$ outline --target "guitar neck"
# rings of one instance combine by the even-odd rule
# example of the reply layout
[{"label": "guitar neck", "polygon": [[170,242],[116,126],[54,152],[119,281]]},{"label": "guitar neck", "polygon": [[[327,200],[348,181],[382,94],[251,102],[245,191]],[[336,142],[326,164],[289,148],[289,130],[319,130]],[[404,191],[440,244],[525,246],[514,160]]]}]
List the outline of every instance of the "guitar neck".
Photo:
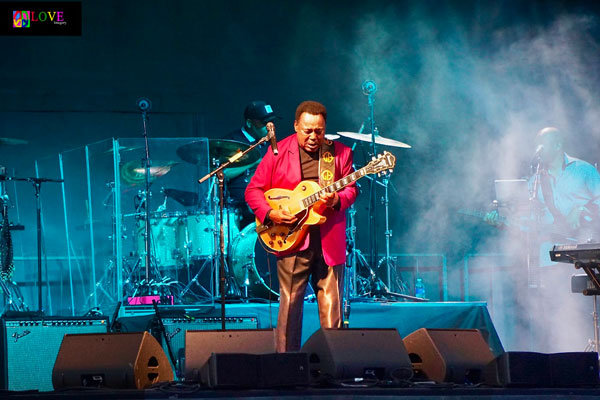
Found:
[{"label": "guitar neck", "polygon": [[320,198],[322,194],[331,193],[337,192],[345,187],[350,184],[367,175],[366,166],[333,183],[327,186],[307,197],[302,199],[302,203],[305,208],[309,207],[316,203]]}]

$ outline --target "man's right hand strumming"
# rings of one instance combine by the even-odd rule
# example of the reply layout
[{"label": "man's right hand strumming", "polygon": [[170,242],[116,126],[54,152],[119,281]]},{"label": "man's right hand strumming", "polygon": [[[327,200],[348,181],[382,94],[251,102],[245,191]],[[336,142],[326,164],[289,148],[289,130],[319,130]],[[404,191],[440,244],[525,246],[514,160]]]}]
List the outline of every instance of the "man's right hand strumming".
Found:
[{"label": "man's right hand strumming", "polygon": [[278,224],[292,224],[296,222],[297,218],[292,214],[285,210],[276,210],[274,209],[269,212],[268,217],[273,223]]}]

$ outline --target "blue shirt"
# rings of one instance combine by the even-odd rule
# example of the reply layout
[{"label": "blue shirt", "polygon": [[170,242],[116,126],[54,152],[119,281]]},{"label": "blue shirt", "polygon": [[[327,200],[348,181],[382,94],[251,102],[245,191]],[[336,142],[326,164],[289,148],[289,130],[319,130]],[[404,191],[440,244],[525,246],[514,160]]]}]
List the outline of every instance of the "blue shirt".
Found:
[{"label": "blue shirt", "polygon": [[[572,210],[578,207],[586,207],[597,216],[597,212],[600,208],[600,174],[594,166],[582,160],[570,156],[565,153],[562,171],[556,176],[549,174],[547,175],[550,186],[555,208],[564,217],[568,216]],[[543,225],[549,225],[549,229],[561,227],[554,225],[554,217],[546,205],[542,189],[541,182],[538,186],[537,195],[540,202],[545,206],[541,211],[541,221]],[[549,255],[549,251],[553,244],[559,243],[544,242],[541,247],[540,252],[540,265],[551,265]],[[573,238],[574,241],[583,242],[584,238]]]}]

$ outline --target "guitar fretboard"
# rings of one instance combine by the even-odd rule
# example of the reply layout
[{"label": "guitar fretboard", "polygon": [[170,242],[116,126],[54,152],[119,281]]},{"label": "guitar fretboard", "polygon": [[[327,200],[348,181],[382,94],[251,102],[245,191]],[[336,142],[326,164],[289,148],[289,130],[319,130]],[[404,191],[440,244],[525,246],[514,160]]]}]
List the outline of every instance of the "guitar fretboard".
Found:
[{"label": "guitar fretboard", "polygon": [[332,193],[340,190],[346,186],[350,184],[367,175],[366,168],[365,166],[341,179],[303,199],[302,198],[302,203],[305,208],[307,208],[311,206],[317,202],[322,194],[328,193]]}]

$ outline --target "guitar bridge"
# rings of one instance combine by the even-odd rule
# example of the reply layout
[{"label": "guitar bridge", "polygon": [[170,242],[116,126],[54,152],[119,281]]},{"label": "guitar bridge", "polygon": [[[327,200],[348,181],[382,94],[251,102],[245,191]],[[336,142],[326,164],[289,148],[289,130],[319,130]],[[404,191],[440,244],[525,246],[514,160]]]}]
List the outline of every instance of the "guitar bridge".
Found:
[{"label": "guitar bridge", "polygon": [[255,229],[255,231],[259,234],[260,234],[265,231],[269,229],[271,227],[265,224],[259,224]]}]

